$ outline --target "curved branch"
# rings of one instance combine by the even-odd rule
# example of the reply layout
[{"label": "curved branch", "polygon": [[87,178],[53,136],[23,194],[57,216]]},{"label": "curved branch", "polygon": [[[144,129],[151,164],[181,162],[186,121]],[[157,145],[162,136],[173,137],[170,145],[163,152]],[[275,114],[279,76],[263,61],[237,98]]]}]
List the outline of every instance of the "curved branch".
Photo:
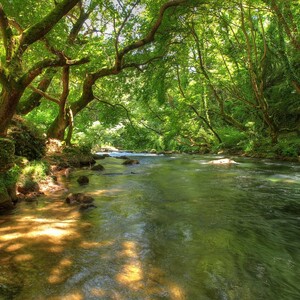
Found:
[{"label": "curved branch", "polygon": [[162,23],[164,16],[165,13],[169,8],[178,6],[187,2],[187,0],[174,0],[168,2],[161,6],[156,20],[150,31],[145,37],[130,44],[123,48],[119,53],[116,58],[116,66],[117,68],[121,68],[123,58],[125,55],[133,50],[140,48],[154,41],[155,35],[157,32]]},{"label": "curved branch", "polygon": [[33,91],[38,94],[45,98],[46,99],[55,103],[59,105],[60,104],[60,100],[51,96],[39,89],[34,87],[35,86],[29,85],[28,87]]},{"label": "curved branch", "polygon": [[67,59],[64,57],[60,57],[56,59],[46,59],[42,61],[39,62],[35,65],[25,74],[21,77],[20,81],[25,87],[29,85],[37,76],[41,74],[44,69],[48,67],[71,66],[84,64],[90,61],[89,60],[88,58],[84,58],[76,60],[71,60]]},{"label": "curved branch", "polygon": [[27,47],[43,37],[59,22],[61,18],[69,12],[80,0],[65,0],[56,5],[54,9],[39,22],[33,25],[24,31],[23,34],[20,45],[22,51],[26,51]]}]

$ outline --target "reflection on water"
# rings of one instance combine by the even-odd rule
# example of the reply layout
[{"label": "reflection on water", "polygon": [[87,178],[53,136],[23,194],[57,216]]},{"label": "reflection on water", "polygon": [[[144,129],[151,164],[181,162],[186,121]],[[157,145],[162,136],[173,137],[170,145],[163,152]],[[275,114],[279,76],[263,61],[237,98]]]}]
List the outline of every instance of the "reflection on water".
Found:
[{"label": "reflection on water", "polygon": [[[105,167],[104,173],[85,170],[75,171],[68,182],[69,192],[86,192],[96,199],[97,209],[82,212],[63,203],[66,194],[60,193],[40,199],[38,203],[22,204],[10,215],[0,217],[0,299],[172,299],[227,299],[245,300],[260,299],[300,299],[300,289],[298,283],[300,276],[300,242],[299,238],[300,220],[300,164],[260,162],[248,159],[236,159],[241,164],[232,166],[218,166],[206,164],[213,157],[183,156],[166,157],[152,156],[139,157],[141,165],[123,166],[121,159],[109,158],[100,161]],[[84,187],[77,186],[76,177],[86,173],[90,179],[90,184]]]}]

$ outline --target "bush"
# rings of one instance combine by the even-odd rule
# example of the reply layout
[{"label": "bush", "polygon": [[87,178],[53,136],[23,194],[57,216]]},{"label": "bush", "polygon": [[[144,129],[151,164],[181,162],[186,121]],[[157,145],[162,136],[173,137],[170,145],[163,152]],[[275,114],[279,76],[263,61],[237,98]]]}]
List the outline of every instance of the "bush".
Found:
[{"label": "bush", "polygon": [[43,161],[31,161],[22,171],[22,177],[27,178],[32,178],[36,181],[39,181],[45,179],[48,174],[49,176],[50,169],[49,164]]},{"label": "bush", "polygon": [[300,138],[293,138],[289,139],[281,139],[276,146],[276,154],[280,155],[278,156],[289,157],[298,157],[300,154]]},{"label": "bush", "polygon": [[245,144],[248,142],[247,135],[243,132],[231,127],[223,127],[225,128],[220,128],[218,131],[220,138],[221,136],[222,142],[221,147],[226,149],[233,150],[242,150],[245,148]]}]

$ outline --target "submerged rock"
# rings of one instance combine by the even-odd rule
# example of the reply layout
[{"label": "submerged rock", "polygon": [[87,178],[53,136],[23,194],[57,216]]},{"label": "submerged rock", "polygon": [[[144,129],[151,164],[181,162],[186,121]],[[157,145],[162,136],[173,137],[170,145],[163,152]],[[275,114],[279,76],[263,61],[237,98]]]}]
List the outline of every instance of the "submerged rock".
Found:
[{"label": "submerged rock", "polygon": [[128,159],[126,160],[121,164],[126,165],[130,165],[139,164],[139,161],[134,159]]},{"label": "submerged rock", "polygon": [[86,195],[82,193],[70,193],[67,197],[65,201],[66,203],[71,204],[92,204],[90,203],[94,202],[94,198],[90,196]]},{"label": "submerged rock", "polygon": [[89,178],[86,176],[83,175],[81,176],[77,179],[77,182],[81,185],[85,185],[89,183]]},{"label": "submerged rock", "polygon": [[86,203],[88,204],[85,203],[83,204],[81,204],[79,208],[79,210],[82,210],[80,211],[84,210],[96,208],[98,206],[95,206],[95,205],[91,203]]},{"label": "submerged rock", "polygon": [[96,171],[103,171],[104,169],[104,167],[100,164],[98,164],[94,166],[91,168],[91,170]]}]

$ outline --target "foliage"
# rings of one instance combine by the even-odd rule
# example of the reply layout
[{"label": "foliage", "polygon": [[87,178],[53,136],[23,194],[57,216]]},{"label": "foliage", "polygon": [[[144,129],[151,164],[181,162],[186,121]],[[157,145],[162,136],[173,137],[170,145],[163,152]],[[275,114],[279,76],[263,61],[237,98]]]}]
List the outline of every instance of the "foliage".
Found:
[{"label": "foliage", "polygon": [[236,151],[245,150],[245,144],[250,142],[249,138],[247,136],[244,132],[240,132],[240,131],[234,128],[230,127],[225,127],[221,129],[220,128],[219,133],[223,142],[221,145],[222,148],[228,149]]},{"label": "foliage", "polygon": [[[19,56],[7,60],[9,31],[2,30],[0,37],[1,51],[0,81],[3,89],[0,111],[0,135],[9,116],[4,116],[6,107],[4,103],[19,102],[18,110],[28,113],[25,118],[50,137],[68,141],[68,130],[73,144],[85,145],[88,149],[66,148],[66,154],[75,155],[78,151],[87,154],[93,145],[111,145],[123,148],[146,150],[214,151],[225,149],[250,154],[264,153],[269,156],[287,156],[298,157],[299,141],[292,136],[299,133],[300,107],[300,75],[299,6],[295,2],[273,0],[239,1],[187,1],[182,5],[171,6],[165,11],[162,20],[159,11],[174,1],[161,0],[131,1],[111,1],[85,0],[65,11],[53,26],[46,22],[46,28],[50,28],[45,38],[39,30],[39,39],[23,45],[24,50],[13,48]],[[45,20],[47,14],[52,14],[56,8],[53,2],[42,1],[32,6],[33,0],[23,2],[3,0],[3,11],[12,21],[8,24],[13,36],[17,38],[21,31],[27,32]],[[12,135],[16,142],[16,153],[32,160],[43,156],[43,140],[27,128],[14,124],[16,129]],[[4,99],[15,86],[18,99]],[[51,60],[51,64],[37,70],[35,66],[45,60]],[[23,84],[20,78],[33,74],[30,83]],[[70,65],[56,63],[63,58],[67,58]],[[70,63],[83,59],[80,63]],[[39,92],[32,91],[38,88]]]},{"label": "foliage", "polygon": [[39,181],[45,179],[47,175],[49,175],[50,170],[49,165],[47,162],[43,161],[32,161],[26,165],[22,170],[21,175],[21,177],[27,178],[31,178],[35,180],[35,181]]},{"label": "foliage", "polygon": [[296,158],[300,156],[300,139],[299,137],[296,137],[292,138],[286,138],[280,139],[278,145],[276,145],[276,154],[281,157],[289,157]]}]

